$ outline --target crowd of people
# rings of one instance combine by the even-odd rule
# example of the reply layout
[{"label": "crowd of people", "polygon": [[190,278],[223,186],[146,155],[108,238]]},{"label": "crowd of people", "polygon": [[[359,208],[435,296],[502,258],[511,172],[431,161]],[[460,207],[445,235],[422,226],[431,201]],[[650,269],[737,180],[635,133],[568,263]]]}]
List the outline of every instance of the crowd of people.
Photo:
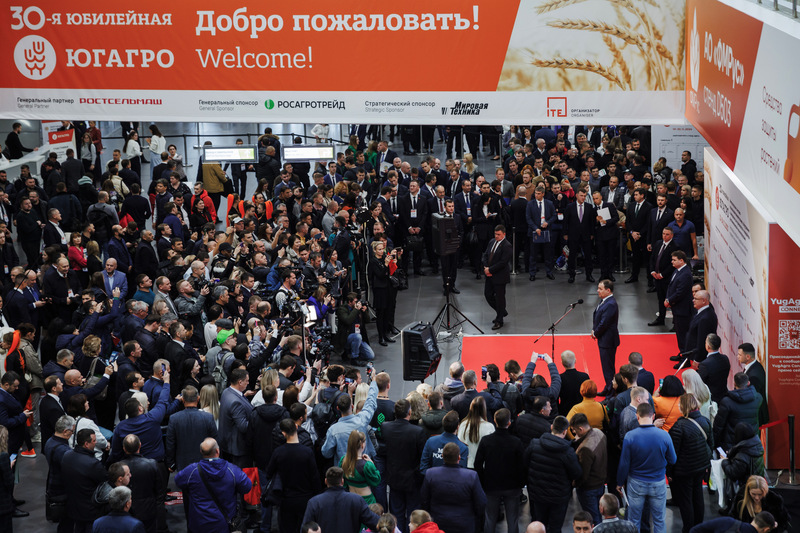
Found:
[{"label": "crowd of people", "polygon": [[[14,181],[0,170],[1,339],[5,357],[0,387],[0,525],[12,532],[12,518],[28,515],[13,492],[18,457],[35,457],[37,442],[47,461],[46,510],[60,531],[165,531],[169,486],[180,488],[188,531],[270,530],[274,521],[280,531],[492,532],[504,515],[509,531],[518,531],[522,505],[528,499],[533,531],[560,532],[574,491],[583,510],[571,517],[575,531],[633,531],[653,523],[653,532],[663,531],[667,483],[686,532],[704,522],[703,485],[716,447],[723,449],[722,468],[728,477],[726,516],[762,531],[787,531],[787,510],[766,484],[758,427],[768,419],[762,368],[751,345],[742,343],[732,391],[707,291],[691,279],[691,260],[698,258],[697,235],[702,235],[703,177],[686,151],[679,171],[651,161],[643,128],[588,127],[575,130],[512,126],[492,150],[485,173],[477,166],[478,153],[443,162],[429,155],[416,168],[359,127],[335,162],[282,162],[280,140],[269,128],[258,139],[258,163],[201,161],[192,183],[177,152],[154,125],[149,126],[150,175],[143,178],[139,123],[122,123],[125,145],[104,162],[102,134],[94,123],[63,122],[81,140],[62,162],[51,153],[36,174],[25,164]],[[542,262],[548,279],[563,261],[573,284],[580,263],[590,283],[596,262],[601,277],[594,331],[604,359],[605,387],[576,370],[574,353],[561,353],[561,375],[549,355],[534,354],[524,371],[516,360],[506,362],[504,382],[497,366],[488,363],[481,375],[454,362],[444,383],[435,389],[423,384],[405,399],[389,400],[390,376],[374,370],[370,322],[382,347],[395,342],[395,304],[410,275],[441,274],[443,293],[460,293],[456,278],[463,267],[486,282],[485,297],[496,313],[492,329],[503,328],[509,270],[519,260],[533,283]],[[670,308],[681,352],[675,366],[687,366],[681,377],[666,376],[658,386],[635,351],[620,368],[612,334],[613,271],[630,243],[631,283],[638,281],[642,266],[662,306],[653,326],[663,324]],[[441,254],[433,217],[454,219],[457,252]]]}]

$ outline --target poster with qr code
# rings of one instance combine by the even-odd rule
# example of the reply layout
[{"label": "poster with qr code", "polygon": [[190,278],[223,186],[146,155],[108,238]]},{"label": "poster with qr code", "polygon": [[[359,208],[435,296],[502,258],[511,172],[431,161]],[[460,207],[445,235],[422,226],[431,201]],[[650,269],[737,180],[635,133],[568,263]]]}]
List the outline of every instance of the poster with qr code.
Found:
[{"label": "poster with qr code", "polygon": [[778,345],[780,349],[800,350],[800,320],[779,320],[779,332]]}]

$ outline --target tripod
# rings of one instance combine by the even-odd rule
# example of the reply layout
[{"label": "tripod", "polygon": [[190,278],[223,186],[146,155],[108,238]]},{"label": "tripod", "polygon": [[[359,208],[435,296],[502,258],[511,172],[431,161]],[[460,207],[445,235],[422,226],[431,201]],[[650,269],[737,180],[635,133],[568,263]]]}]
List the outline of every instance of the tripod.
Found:
[{"label": "tripod", "polygon": [[[433,322],[437,326],[435,331],[437,336],[442,327],[448,332],[465,322],[469,323],[482,334],[485,333],[463,313],[458,308],[451,300],[451,290],[453,282],[449,277],[445,284],[446,302],[435,318]],[[451,311],[462,318],[454,323],[451,320]]]}]

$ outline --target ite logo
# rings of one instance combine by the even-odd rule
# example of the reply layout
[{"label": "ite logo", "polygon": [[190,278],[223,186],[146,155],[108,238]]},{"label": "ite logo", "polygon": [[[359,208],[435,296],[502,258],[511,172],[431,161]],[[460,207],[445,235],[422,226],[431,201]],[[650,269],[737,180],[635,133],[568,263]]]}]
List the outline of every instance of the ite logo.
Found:
[{"label": "ite logo", "polygon": [[22,75],[29,79],[37,81],[45,79],[52,74],[55,68],[57,60],[55,50],[49,41],[45,38],[34,35],[29,35],[22,38],[17,44],[14,51],[14,60],[17,68]]},{"label": "ite logo", "polygon": [[551,117],[562,118],[567,117],[567,97],[547,97],[547,103],[546,116]]}]

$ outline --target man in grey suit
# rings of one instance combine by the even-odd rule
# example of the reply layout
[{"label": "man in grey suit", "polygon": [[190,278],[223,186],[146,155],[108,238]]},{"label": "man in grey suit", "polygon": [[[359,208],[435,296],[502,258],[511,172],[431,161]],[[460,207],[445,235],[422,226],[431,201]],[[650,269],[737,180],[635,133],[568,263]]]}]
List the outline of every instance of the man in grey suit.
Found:
[{"label": "man in grey suit", "polygon": [[601,193],[604,201],[614,204],[618,210],[623,208],[625,191],[619,187],[619,177],[612,175],[609,179],[609,185],[601,188]]},{"label": "man in grey suit", "polygon": [[249,383],[249,374],[244,368],[237,368],[230,373],[230,386],[223,391],[220,401],[219,430],[219,441],[220,447],[223,451],[223,458],[229,462],[241,468],[250,467],[252,462],[247,443],[247,436],[249,416],[253,408],[249,400],[243,395]]}]

